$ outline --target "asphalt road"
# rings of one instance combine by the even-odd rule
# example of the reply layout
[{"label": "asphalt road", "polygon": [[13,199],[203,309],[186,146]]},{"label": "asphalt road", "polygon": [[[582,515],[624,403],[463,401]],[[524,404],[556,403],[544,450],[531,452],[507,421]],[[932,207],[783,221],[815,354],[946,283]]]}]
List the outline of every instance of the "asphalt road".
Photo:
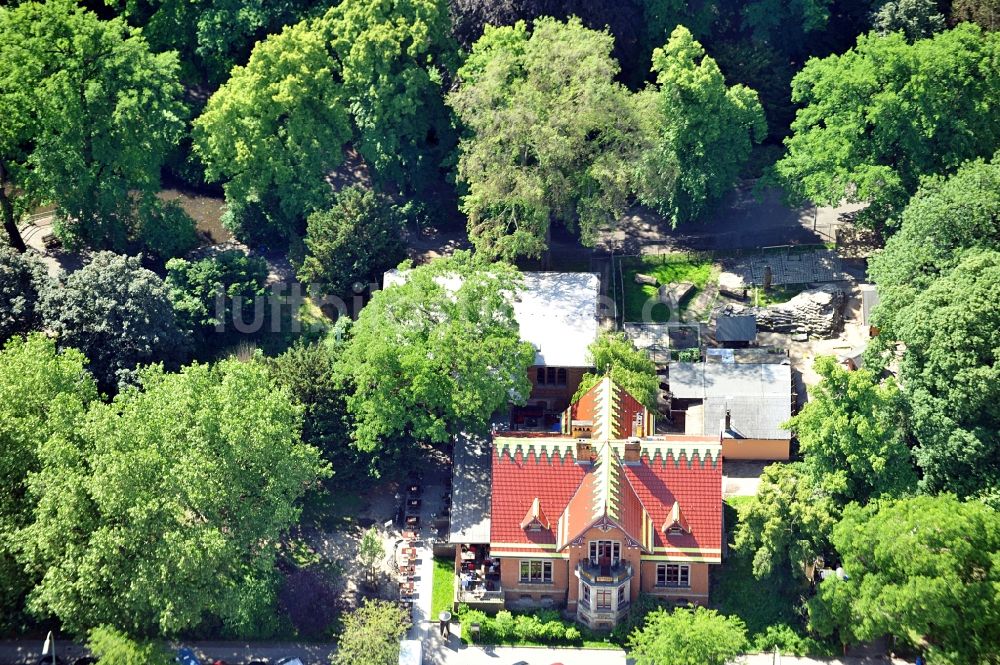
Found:
[{"label": "asphalt road", "polygon": [[[203,662],[210,663],[217,659],[221,659],[232,665],[239,665],[255,659],[265,659],[272,662],[285,657],[298,657],[307,665],[328,665],[332,654],[336,652],[336,645],[332,643],[279,643],[265,642],[252,644],[245,642],[219,642],[186,643],[176,646],[187,646],[193,649]],[[42,640],[25,641],[13,640],[0,641],[0,665],[35,665],[41,656]],[[56,655],[67,663],[88,653],[82,646],[56,640]]]}]

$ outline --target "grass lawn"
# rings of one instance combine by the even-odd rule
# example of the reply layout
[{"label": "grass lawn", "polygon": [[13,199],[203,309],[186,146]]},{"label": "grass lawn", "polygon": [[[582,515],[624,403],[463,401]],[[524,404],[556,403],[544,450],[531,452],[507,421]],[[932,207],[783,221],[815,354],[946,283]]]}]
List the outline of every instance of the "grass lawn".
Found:
[{"label": "grass lawn", "polygon": [[778,304],[787,302],[807,288],[806,285],[790,285],[788,286],[776,286],[766,291],[758,287],[753,289],[751,300],[752,305],[763,307],[774,304]]},{"label": "grass lawn", "polygon": [[431,619],[436,620],[441,611],[452,611],[452,606],[454,595],[455,563],[453,559],[435,556],[433,570],[433,585],[432,596]]},{"label": "grass lawn", "polygon": [[[695,289],[681,302],[682,313],[687,307],[716,275],[716,268],[711,261],[684,254],[669,254],[660,256],[649,256],[627,261],[622,265],[622,274],[624,290],[624,307],[625,321],[643,321],[643,309],[649,299],[657,296],[657,287],[635,283],[634,276],[639,273],[655,276],[661,285],[673,282],[689,282],[695,285]],[[670,320],[670,313],[666,305],[658,304],[651,308],[651,318],[653,322],[666,322]]]}]

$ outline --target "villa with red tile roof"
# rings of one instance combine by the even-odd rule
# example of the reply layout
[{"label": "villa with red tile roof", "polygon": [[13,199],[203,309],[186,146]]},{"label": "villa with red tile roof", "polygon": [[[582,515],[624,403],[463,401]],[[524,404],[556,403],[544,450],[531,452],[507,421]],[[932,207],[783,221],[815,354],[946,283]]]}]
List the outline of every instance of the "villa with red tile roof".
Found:
[{"label": "villa with red tile roof", "polygon": [[719,438],[692,436],[655,436],[655,415],[606,377],[565,411],[559,432],[512,432],[495,435],[490,449],[488,543],[466,543],[456,547],[456,564],[462,576],[455,599],[478,607],[563,607],[582,623],[595,628],[613,628],[640,593],[656,595],[680,604],[708,602],[710,567],[721,562],[722,546],[721,446]]}]

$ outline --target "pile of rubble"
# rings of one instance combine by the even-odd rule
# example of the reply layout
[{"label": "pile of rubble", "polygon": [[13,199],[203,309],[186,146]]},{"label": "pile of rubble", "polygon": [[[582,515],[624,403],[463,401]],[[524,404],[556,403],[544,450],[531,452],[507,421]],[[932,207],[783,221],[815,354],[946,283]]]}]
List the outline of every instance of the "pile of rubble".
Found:
[{"label": "pile of rubble", "polygon": [[805,290],[785,303],[776,304],[765,307],[745,307],[738,304],[728,305],[721,310],[721,315],[742,315],[751,314],[756,317],[758,330],[807,336],[817,338],[834,338],[843,328],[844,321],[843,312],[848,296],[843,289],[831,284],[825,284],[818,287]]}]

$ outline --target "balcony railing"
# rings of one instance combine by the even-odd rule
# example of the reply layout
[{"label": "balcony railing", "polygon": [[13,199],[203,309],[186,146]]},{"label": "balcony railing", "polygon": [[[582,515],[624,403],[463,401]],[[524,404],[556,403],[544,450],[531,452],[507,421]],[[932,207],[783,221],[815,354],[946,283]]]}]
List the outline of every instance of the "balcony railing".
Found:
[{"label": "balcony railing", "polygon": [[460,603],[497,603],[501,604],[505,601],[502,589],[497,584],[497,588],[492,590],[487,590],[481,586],[469,589],[463,589],[457,576],[455,582],[455,602]]},{"label": "balcony railing", "polygon": [[581,560],[577,566],[577,575],[589,584],[618,584],[632,577],[633,569],[630,563],[625,562],[621,562],[615,565],[607,565],[595,564],[588,560]]}]

